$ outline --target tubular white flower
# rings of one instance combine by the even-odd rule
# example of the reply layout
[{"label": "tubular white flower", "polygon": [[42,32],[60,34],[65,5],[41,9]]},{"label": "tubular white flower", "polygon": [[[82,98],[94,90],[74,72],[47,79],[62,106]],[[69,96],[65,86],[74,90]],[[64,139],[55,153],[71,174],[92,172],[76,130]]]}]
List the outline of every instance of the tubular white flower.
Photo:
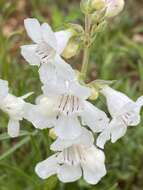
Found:
[{"label": "tubular white flower", "polygon": [[111,141],[114,143],[115,142],[125,134],[128,126],[135,126],[139,124],[140,122],[140,112],[141,108],[143,105],[143,96],[137,99],[136,103],[124,94],[113,89],[108,86],[105,86],[101,91],[101,92],[106,98],[107,102],[107,106],[110,113],[112,117],[112,119],[110,123],[108,128],[100,134],[97,140],[97,145],[103,148],[106,141],[110,139],[111,137]]},{"label": "tubular white flower", "polygon": [[[24,20],[25,27],[28,35],[32,39],[35,44],[29,45],[25,45],[21,47],[21,53],[22,55],[26,60],[28,62],[32,65],[35,65],[40,66],[40,70],[39,70],[41,81],[44,83],[51,80],[55,79],[56,75],[57,75],[64,79],[69,79],[69,80],[73,79],[74,75],[75,75],[74,71],[71,67],[71,66],[66,63],[60,56],[64,50],[72,34],[69,30],[60,31],[54,33],[51,28],[47,23],[45,23],[41,25],[40,24],[37,19],[31,18],[29,18]],[[43,79],[43,71],[46,75],[45,77],[45,74]]]},{"label": "tubular white flower", "polygon": [[123,10],[125,3],[125,1],[123,0],[105,0],[106,2],[106,15],[104,16],[109,17],[113,17],[117,15]]},{"label": "tubular white flower", "polygon": [[43,129],[44,128],[55,127],[55,131],[57,135],[62,139],[74,139],[78,137],[81,133],[81,126],[80,121],[82,121],[82,124],[87,126],[95,132],[100,132],[108,126],[109,120],[105,113],[97,108],[87,101],[87,100],[91,93],[90,89],[86,87],[82,86],[76,81],[72,82],[67,82],[61,85],[59,83],[58,86],[53,89],[53,85],[49,84],[44,85],[43,88],[44,96],[46,97],[41,97],[38,104],[34,106],[35,105],[27,105],[27,111],[25,117],[29,119],[34,125],[35,127]]},{"label": "tubular white flower", "polygon": [[[12,137],[17,137],[19,134],[19,127],[20,129],[19,120],[20,122],[23,118],[24,112],[25,101],[23,99],[27,97],[27,95],[23,97],[17,97],[13,95],[9,94],[8,82],[0,79],[0,108],[3,112],[7,113],[10,119],[8,125],[8,134]],[[28,96],[30,95],[29,93]]]},{"label": "tubular white flower", "polygon": [[[95,147],[93,144],[93,140],[89,138],[93,139],[92,135],[90,131],[83,129],[81,137],[78,138],[82,140],[75,140],[73,144],[69,142],[67,147],[67,142],[63,141],[59,139],[52,145],[52,149],[53,149],[58,152],[54,154],[54,155],[43,161],[37,164],[35,170],[37,174],[40,178],[45,179],[51,176],[52,175],[57,174],[59,180],[65,183],[69,182],[73,182],[81,178],[82,174],[82,169],[83,171],[83,177],[88,183],[92,184],[96,184],[100,181],[102,177],[106,175],[105,161],[105,157],[103,152]],[[91,141],[89,144],[89,139]]]}]

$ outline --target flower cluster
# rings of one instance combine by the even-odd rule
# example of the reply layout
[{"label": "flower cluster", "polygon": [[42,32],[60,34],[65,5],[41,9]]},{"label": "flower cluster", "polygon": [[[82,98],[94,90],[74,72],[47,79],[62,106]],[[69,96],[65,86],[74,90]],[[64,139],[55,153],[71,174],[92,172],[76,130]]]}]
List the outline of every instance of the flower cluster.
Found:
[{"label": "flower cluster", "polygon": [[[97,184],[102,177],[106,175],[105,160],[105,156],[103,150],[105,143],[109,140],[114,143],[125,134],[128,126],[134,126],[140,124],[140,111],[143,104],[143,97],[138,98],[136,103],[124,94],[111,88],[108,81],[96,80],[89,84],[85,84],[82,78],[82,73],[77,73],[64,59],[73,57],[77,52],[77,47],[75,52],[72,48],[76,47],[77,39],[87,43],[90,35],[93,34],[96,24],[92,19],[96,11],[101,15],[104,11],[103,19],[117,15],[123,8],[124,4],[124,0],[82,0],[81,7],[88,19],[88,26],[85,31],[80,25],[73,25],[69,29],[56,32],[54,32],[47,22],[41,25],[36,18],[31,18],[25,19],[24,24],[28,35],[33,41],[33,45],[25,45],[21,47],[21,54],[30,65],[39,67],[39,77],[42,84],[42,94],[37,97],[35,105],[24,101],[31,93],[21,97],[16,97],[9,93],[8,84],[6,81],[0,80],[0,108],[9,115],[8,134],[12,137],[17,137],[19,134],[19,121],[26,119],[33,124],[34,128],[41,129],[51,128],[57,140],[51,144],[50,149],[55,153],[47,159],[37,164],[35,170],[38,176],[44,179],[56,174],[60,181],[65,182],[72,182],[81,178],[81,175],[89,184]],[[100,109],[90,102],[91,99],[97,98],[98,94],[105,96],[107,103],[107,107],[111,116],[112,117],[108,117],[105,112]],[[97,134],[96,143],[94,134]],[[87,48],[85,43],[85,48]]]}]

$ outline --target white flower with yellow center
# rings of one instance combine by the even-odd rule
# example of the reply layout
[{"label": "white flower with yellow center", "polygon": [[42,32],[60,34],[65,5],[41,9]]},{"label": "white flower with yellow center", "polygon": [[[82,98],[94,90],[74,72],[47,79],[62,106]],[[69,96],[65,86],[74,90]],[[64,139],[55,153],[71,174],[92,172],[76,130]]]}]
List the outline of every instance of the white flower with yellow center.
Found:
[{"label": "white flower with yellow center", "polygon": [[45,23],[41,25],[40,24],[37,19],[31,18],[29,18],[24,20],[25,27],[28,34],[35,44],[29,45],[25,45],[21,47],[21,52],[22,56],[26,59],[27,62],[32,65],[36,65],[40,67],[39,71],[41,80],[44,83],[48,81],[57,80],[58,77],[62,77],[61,78],[70,80],[73,79],[74,75],[75,75],[74,71],[71,67],[71,66],[66,63],[60,56],[64,50],[72,34],[69,30],[65,30],[57,32],[54,33],[51,28],[47,23]]},{"label": "white flower with yellow center", "polygon": [[9,93],[8,82],[0,79],[0,108],[3,112],[7,113],[10,119],[8,125],[8,134],[12,137],[17,137],[19,134],[20,125],[19,122],[20,121],[23,119],[24,113],[24,109],[25,103],[24,99],[28,97],[31,93],[28,94],[22,97],[17,97]]},{"label": "white flower with yellow center", "polygon": [[140,112],[141,108],[143,105],[143,96],[137,99],[136,103],[124,94],[115,90],[108,86],[105,86],[101,91],[102,94],[106,97],[108,109],[112,117],[112,119],[109,125],[99,136],[97,140],[97,145],[102,148],[103,148],[106,141],[111,139],[112,143],[116,142],[118,139],[125,135],[126,131],[128,126],[135,126],[139,124],[140,122]]},{"label": "white flower with yellow center", "polygon": [[[69,143],[67,147],[67,142],[57,139],[58,143],[54,143],[51,147],[52,150],[57,151],[54,155],[43,161],[37,164],[35,170],[37,174],[40,178],[45,179],[51,176],[56,174],[60,181],[64,182],[65,183],[69,182],[73,182],[79,179],[83,176],[84,180],[91,184],[96,184],[100,181],[102,177],[106,175],[105,161],[105,157],[103,152],[95,147],[93,144],[93,139],[94,139],[91,133],[87,129],[83,128],[81,134],[79,138],[74,140],[74,145]],[[66,147],[63,146],[65,145]]]},{"label": "white flower with yellow center", "polygon": [[47,83],[47,84],[43,86],[44,97],[42,97],[38,100],[38,104],[36,105],[27,104],[27,108],[26,117],[33,123],[35,127],[43,129],[44,128],[55,127],[55,131],[57,135],[62,139],[74,139],[80,135],[81,131],[81,124],[89,127],[95,132],[101,132],[104,128],[108,126],[109,120],[104,112],[97,108],[87,101],[87,100],[91,93],[90,89],[81,85],[76,81],[72,82],[67,82],[63,85],[58,84],[57,88],[54,87]]}]

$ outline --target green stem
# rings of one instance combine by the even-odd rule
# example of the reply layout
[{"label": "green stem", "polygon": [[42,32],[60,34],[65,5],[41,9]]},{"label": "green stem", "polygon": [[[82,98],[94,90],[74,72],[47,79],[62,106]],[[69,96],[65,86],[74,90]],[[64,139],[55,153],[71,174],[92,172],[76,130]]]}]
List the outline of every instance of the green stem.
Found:
[{"label": "green stem", "polygon": [[88,67],[89,60],[90,54],[90,28],[91,24],[90,17],[91,16],[87,15],[85,17],[85,39],[84,50],[83,61],[81,71],[82,77],[84,81],[86,78]]}]

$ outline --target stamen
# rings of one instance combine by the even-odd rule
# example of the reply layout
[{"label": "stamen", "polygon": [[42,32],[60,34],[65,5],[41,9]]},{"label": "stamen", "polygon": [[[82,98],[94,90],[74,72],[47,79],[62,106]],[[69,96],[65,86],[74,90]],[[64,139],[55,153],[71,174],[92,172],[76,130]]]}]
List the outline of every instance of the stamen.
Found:
[{"label": "stamen", "polygon": [[79,98],[72,95],[61,95],[58,101],[58,104],[57,104],[59,112],[64,113],[62,114],[68,115],[73,114],[75,112],[79,111],[80,107],[80,102]]},{"label": "stamen", "polygon": [[68,102],[69,96],[67,96],[65,103],[63,107],[63,111],[64,111],[66,107]]},{"label": "stamen", "polygon": [[54,52],[53,48],[50,47],[47,43],[43,42],[39,44],[38,45],[36,51],[37,54],[41,60],[42,63],[47,63],[54,57],[55,53],[55,50]]},{"label": "stamen", "polygon": [[82,146],[78,146],[74,145],[73,146],[63,150],[63,160],[64,158],[63,163],[65,163],[71,165],[77,165],[81,163],[81,162],[86,160],[85,158],[85,154],[84,156],[85,152],[82,150],[84,150]]}]

